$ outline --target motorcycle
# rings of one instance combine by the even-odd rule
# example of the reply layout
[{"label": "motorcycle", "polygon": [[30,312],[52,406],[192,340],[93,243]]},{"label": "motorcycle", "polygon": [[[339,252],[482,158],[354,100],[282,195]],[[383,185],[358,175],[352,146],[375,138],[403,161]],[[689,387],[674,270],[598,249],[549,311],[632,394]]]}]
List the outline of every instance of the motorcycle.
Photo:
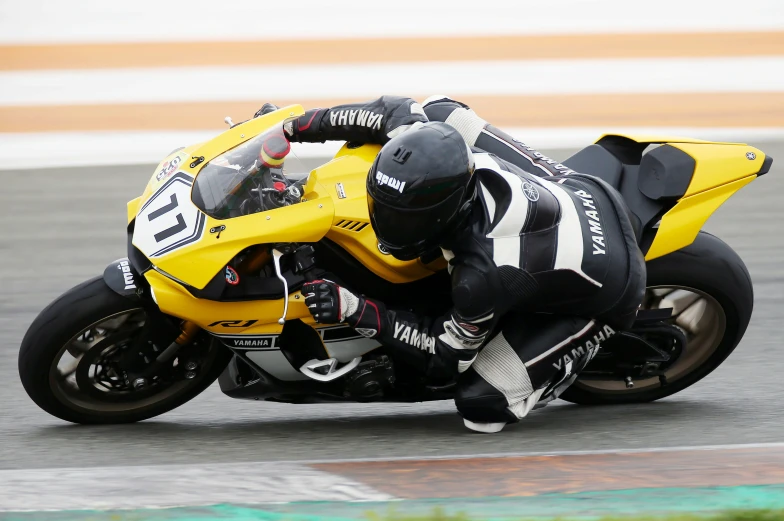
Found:
[{"label": "motorcycle", "polygon": [[[229,397],[292,403],[343,402],[415,402],[452,398],[455,384],[433,385],[381,345],[346,326],[315,324],[299,291],[305,281],[324,276],[388,304],[427,314],[442,314],[450,304],[450,286],[441,252],[412,261],[395,260],[378,242],[369,221],[364,181],[380,146],[346,143],[329,162],[307,172],[282,136],[283,123],[305,112],[295,104],[233,126],[210,141],[175,150],[157,166],[142,195],[127,204],[128,257],[115,261],[99,276],[74,287],[46,307],[32,323],[21,344],[18,369],[26,392],[39,407],[60,419],[83,424],[136,422],[164,413],[194,398],[216,380]],[[629,206],[647,266],[648,290],[633,327],[605,341],[600,351],[561,398],[583,404],[648,402],[672,395],[702,379],[722,363],[742,339],[752,313],[754,288],[741,258],[722,240],[700,230],[712,213],[736,191],[769,171],[773,159],[749,145],[655,136],[606,135],[562,163],[570,169],[600,177],[618,189]]]}]

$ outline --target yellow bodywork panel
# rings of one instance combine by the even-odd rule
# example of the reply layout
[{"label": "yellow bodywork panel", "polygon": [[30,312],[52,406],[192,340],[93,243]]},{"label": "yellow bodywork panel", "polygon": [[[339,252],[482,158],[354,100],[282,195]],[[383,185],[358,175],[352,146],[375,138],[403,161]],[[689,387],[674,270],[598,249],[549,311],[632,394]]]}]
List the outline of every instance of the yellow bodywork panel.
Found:
[{"label": "yellow bodywork panel", "polygon": [[130,224],[135,218],[141,205],[142,198],[141,196],[132,200],[127,203],[127,223]]},{"label": "yellow bodywork panel", "polygon": [[[307,200],[299,204],[224,220],[220,220],[207,216],[205,226],[206,230],[222,225],[226,228],[220,233],[207,233],[199,240],[154,259],[155,265],[165,272],[200,290],[241,251],[256,244],[282,242],[317,242],[326,234],[332,224],[334,212],[332,199],[323,186],[314,180],[307,188],[305,196]],[[166,163],[170,163],[183,154],[188,157],[177,162],[175,170],[198,176],[196,171],[225,151],[247,141],[292,117],[300,116],[304,111],[301,106],[291,106],[245,122],[221,134],[211,141],[176,152],[159,165],[159,171],[154,175],[141,199],[134,204],[138,207],[152,195],[171,173],[164,170],[164,176],[158,175]],[[192,156],[203,156],[205,160],[192,169],[190,165]]]},{"label": "yellow bodywork panel", "polygon": [[643,144],[666,144],[687,153],[696,161],[696,167],[684,198],[718,186],[723,185],[759,172],[762,167],[766,157],[761,150],[743,143],[715,142],[696,139],[661,135],[605,134],[601,138],[613,136],[624,137]]},{"label": "yellow bodywork panel", "polygon": [[660,257],[689,245],[694,241],[702,227],[711,215],[730,197],[741,188],[757,178],[755,174],[712,189],[708,190],[683,198],[663,216],[653,242],[645,257],[646,261]]},{"label": "yellow bodywork panel", "polygon": [[227,227],[220,234],[206,233],[202,240],[174,251],[164,257],[154,259],[156,266],[166,272],[200,290],[241,251],[253,245],[280,242],[317,242],[328,232],[333,220],[333,207],[331,199],[323,193],[325,189],[316,183],[306,195],[308,200],[299,204],[225,220],[218,220],[207,216],[206,225],[207,230],[222,224]]},{"label": "yellow bodywork panel", "polygon": [[162,186],[171,175],[178,171],[183,171],[193,175],[192,170],[189,165],[192,160],[192,153],[202,144],[195,144],[173,152],[163,159],[154,170],[154,174],[150,179],[140,199],[139,207]]},{"label": "yellow bodywork panel", "polygon": [[742,143],[714,142],[690,138],[663,135],[607,134],[601,137],[615,136],[624,137],[642,144],[666,144],[685,152],[695,160],[695,168],[690,183],[683,197],[662,217],[655,237],[645,257],[648,260],[660,257],[691,244],[708,218],[731,196],[742,187],[754,180],[761,169],[767,156],[758,149]]},{"label": "yellow bodywork panel", "polygon": [[[277,334],[281,332],[283,327],[276,322],[283,315],[284,299],[223,302],[195,298],[185,288],[156,271],[150,270],[144,274],[152,289],[156,301],[162,312],[193,322],[203,329],[221,335],[231,335],[235,334],[250,335]],[[286,317],[288,320],[299,319],[308,324],[313,324],[313,319],[299,292],[288,296],[289,305]]]},{"label": "yellow bodywork panel", "polygon": [[765,154],[756,148],[742,144],[719,144],[669,143],[672,147],[677,148],[690,155],[697,162],[692,179],[684,196],[687,197],[758,173],[762,167],[765,159]]}]

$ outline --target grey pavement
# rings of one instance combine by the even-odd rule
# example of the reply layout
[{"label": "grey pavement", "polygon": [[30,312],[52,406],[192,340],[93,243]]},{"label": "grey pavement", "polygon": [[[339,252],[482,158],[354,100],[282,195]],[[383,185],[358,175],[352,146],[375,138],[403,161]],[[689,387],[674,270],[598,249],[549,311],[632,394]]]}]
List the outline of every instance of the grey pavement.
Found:
[{"label": "grey pavement", "polygon": [[[718,371],[690,389],[658,403],[594,408],[555,403],[497,435],[477,435],[466,432],[451,403],[364,405],[291,405],[230,400],[215,386],[190,403],[166,415],[134,425],[93,427],[69,425],[40,411],[24,393],[17,374],[17,352],[22,336],[38,312],[60,293],[87,278],[100,274],[107,263],[125,255],[125,202],[141,193],[153,167],[101,167],[0,172],[0,425],[0,469],[298,460],[657,447],[784,441],[782,409],[784,358],[781,339],[784,303],[784,144],[758,145],[779,160],[771,173],[747,186],[723,207],[705,228],[731,244],[746,261],[756,287],[756,305],[752,322],[740,346]],[[569,151],[549,151],[553,158],[566,158]]]}]

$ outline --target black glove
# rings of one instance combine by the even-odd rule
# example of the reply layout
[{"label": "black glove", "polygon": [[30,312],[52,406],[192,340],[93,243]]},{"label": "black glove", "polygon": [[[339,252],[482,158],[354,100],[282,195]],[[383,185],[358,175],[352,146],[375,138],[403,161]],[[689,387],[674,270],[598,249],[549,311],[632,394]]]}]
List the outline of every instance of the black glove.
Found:
[{"label": "black glove", "polygon": [[301,291],[304,296],[307,305],[316,322],[324,324],[332,324],[346,322],[349,317],[357,312],[361,298],[331,281],[322,279],[305,283],[302,287]]},{"label": "black glove", "polygon": [[385,311],[383,304],[359,296],[331,281],[323,279],[305,283],[302,287],[301,291],[305,298],[305,302],[317,323],[326,324],[346,323],[362,335],[371,338],[377,335],[381,327],[381,318]]}]

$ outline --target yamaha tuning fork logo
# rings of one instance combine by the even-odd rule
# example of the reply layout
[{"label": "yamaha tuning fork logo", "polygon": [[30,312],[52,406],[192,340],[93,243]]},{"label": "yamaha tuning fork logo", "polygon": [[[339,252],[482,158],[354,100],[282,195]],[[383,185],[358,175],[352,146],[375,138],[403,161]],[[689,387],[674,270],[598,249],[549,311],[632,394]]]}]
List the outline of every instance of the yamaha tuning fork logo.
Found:
[{"label": "yamaha tuning fork logo", "polygon": [[523,193],[528,200],[534,202],[538,201],[539,197],[539,193],[536,187],[532,183],[528,182],[524,182],[522,186]]}]

